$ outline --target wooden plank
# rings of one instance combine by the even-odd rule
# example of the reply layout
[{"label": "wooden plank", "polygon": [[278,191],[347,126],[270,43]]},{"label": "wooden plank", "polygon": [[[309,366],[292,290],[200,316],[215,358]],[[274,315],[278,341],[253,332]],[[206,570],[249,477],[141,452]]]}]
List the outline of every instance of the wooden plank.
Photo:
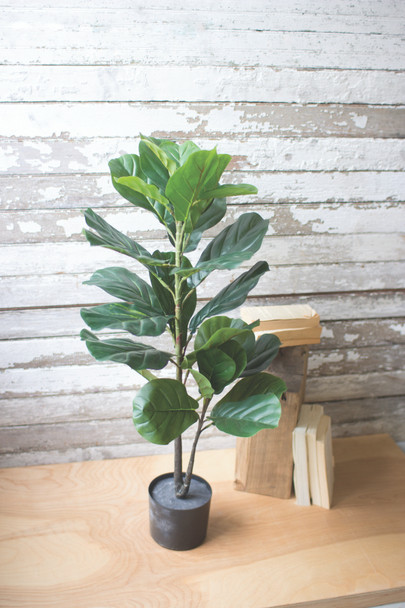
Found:
[{"label": "wooden plank", "polygon": [[[328,348],[351,346],[354,342],[360,346],[399,343],[404,341],[405,331],[403,317],[405,303],[403,293],[368,292],[364,294],[358,292],[349,294],[315,294],[311,296],[300,296],[299,301],[308,303],[316,308],[320,313],[323,330],[320,348],[324,345]],[[70,307],[0,311],[0,340],[65,336],[78,335],[83,324],[78,307]],[[271,298],[271,305],[297,303],[296,296]],[[260,305],[261,301],[249,298],[251,305]],[[239,309],[229,312],[229,316],[239,316]],[[312,346],[313,352],[318,347]]]},{"label": "wooden plank", "polygon": [[[356,291],[402,289],[405,285],[405,262],[369,262],[365,273],[365,263],[359,263],[289,266],[272,267],[271,274],[265,275],[251,293],[255,297],[267,297],[288,294],[296,296],[300,294],[341,292],[352,291],[352,287],[356,284]],[[2,282],[2,290],[0,309],[57,306],[88,305],[111,301],[110,297],[95,287],[82,284],[90,276],[86,274],[52,275],[28,275],[21,277],[3,277]],[[224,287],[224,277],[215,273],[207,278],[204,283],[204,298],[211,298]],[[228,271],[227,278],[230,284],[243,271],[243,267],[236,271]],[[137,272],[144,279],[148,279],[146,272]]]},{"label": "wooden plank", "polygon": [[[38,28],[47,24],[49,30],[52,24],[55,30],[60,25],[74,25],[81,30],[87,30],[95,21],[103,34],[110,24],[113,28],[122,27],[123,22],[136,26],[142,24],[147,26],[186,25],[191,27],[202,26],[206,29],[226,30],[250,30],[290,32],[344,33],[401,35],[405,29],[405,19],[398,6],[392,6],[388,14],[382,14],[380,7],[376,10],[355,10],[355,14],[361,14],[361,20],[352,18],[353,7],[346,5],[342,11],[336,4],[328,13],[321,4],[317,10],[303,2],[294,6],[277,6],[277,2],[272,1],[272,11],[258,10],[258,2],[253,7],[238,3],[231,7],[214,4],[210,8],[182,3],[176,6],[175,10],[167,5],[159,9],[149,4],[142,6],[142,10],[121,0],[112,13],[108,7],[97,6],[97,15],[94,14],[94,5],[75,6],[71,3],[60,6],[42,3],[40,17],[38,13],[38,6],[24,2],[19,9],[17,4],[3,3],[4,23],[9,23],[9,30],[16,29],[15,23],[33,24]],[[92,32],[92,43],[101,32]],[[262,3],[262,9],[266,9],[266,4]],[[35,42],[27,40],[33,47]]]},{"label": "wooden plank", "polygon": [[[84,463],[2,472],[2,517],[6,531],[2,539],[4,566],[2,570],[2,595],[9,606],[52,606],[55,595],[61,608],[81,603],[83,607],[125,605],[135,596],[142,605],[157,606],[162,597],[168,608],[181,605],[228,608],[237,604],[278,608],[297,602],[304,608],[322,602],[325,607],[363,607],[403,599],[405,581],[401,565],[404,558],[403,497],[404,455],[388,436],[335,440],[336,469],[335,508],[322,514],[315,508],[306,510],[298,517],[294,501],[282,501],[232,492],[231,485],[234,450],[201,453],[197,472],[213,484],[214,498],[207,541],[184,562],[184,557],[175,552],[163,552],[150,538],[147,528],[147,484],[157,474],[171,466],[171,456],[92,463]],[[239,522],[236,530],[230,526],[224,531],[223,515]],[[159,585],[159,599],[150,591]],[[162,567],[166,575],[162,584]],[[130,523],[123,528],[123,519]]]},{"label": "wooden plank", "polygon": [[[144,382],[135,372],[125,365],[116,365],[108,363],[82,366],[78,365],[59,366],[51,368],[13,368],[2,371],[1,393],[4,399],[10,399],[34,396],[81,394],[117,390],[117,394],[122,390],[138,390]],[[405,390],[405,373],[402,368],[383,372],[379,371],[355,374],[350,373],[333,376],[308,377],[305,402],[341,401],[345,399],[361,399],[371,395],[376,396],[394,396],[404,394]],[[174,370],[168,368],[163,373],[165,377],[174,377]]]},{"label": "wooden plank", "polygon": [[22,66],[2,65],[0,69],[1,102],[84,102],[101,100],[105,102],[140,101],[182,101],[251,102],[377,104],[403,104],[405,89],[405,74],[401,72],[377,70],[341,69],[306,69],[259,67],[255,69],[249,67],[154,65],[114,65],[114,86],[111,86],[111,66],[64,66]]},{"label": "wooden plank", "polygon": [[[382,172],[365,171],[349,172],[248,172],[227,174],[223,181],[227,183],[245,182],[254,184],[260,192],[257,196],[246,196],[239,200],[245,204],[272,203],[289,202],[293,203],[342,202],[357,202],[402,201],[404,197],[405,179],[405,172],[388,171]],[[109,175],[82,175],[61,175],[56,182],[54,176],[0,176],[2,209],[9,210],[67,208],[107,207],[124,205],[125,201],[114,191]],[[27,187],[30,192],[29,204],[27,200]],[[233,202],[237,203],[239,199],[235,197]]]},{"label": "wooden plank", "polygon": [[[19,426],[10,424],[10,428],[1,428],[0,433],[11,446],[11,450],[0,454],[0,466],[5,467],[55,463],[146,455],[155,453],[172,453],[172,446],[155,446],[133,434],[133,427],[129,413],[133,395],[129,392],[120,416],[118,410],[114,419],[111,414],[111,410],[104,406],[107,399],[114,405],[118,400],[115,392],[110,394],[104,392],[98,408],[87,409],[87,419],[75,409],[65,418],[54,419],[52,415],[58,405],[64,406],[63,400],[72,401],[72,397],[33,398],[39,405],[35,410],[30,399],[15,400],[6,405],[24,408],[28,408],[27,415],[32,412],[33,417],[30,421],[32,431],[28,433],[23,419]],[[332,416],[334,437],[379,433],[388,433],[399,441],[404,436],[405,426],[405,407],[402,397],[372,398],[323,404],[328,414]],[[211,428],[210,433],[201,436],[201,449],[211,449],[235,446],[235,439]],[[52,406],[42,412],[42,420],[38,414],[41,410],[40,404],[52,398]],[[86,403],[86,395],[75,396],[75,404],[83,408]],[[185,450],[191,448],[191,432],[184,439]],[[66,448],[66,438],[70,433],[76,438]],[[105,413],[106,419],[96,418]],[[30,450],[24,450],[23,446],[29,446]],[[78,447],[72,446],[77,443]]]},{"label": "wooden plank", "polygon": [[[350,0],[338,0],[332,5],[326,4],[321,0],[317,0],[308,5],[305,0],[272,0],[272,7],[271,16],[286,15],[294,14],[294,17],[302,15],[311,18],[317,15],[323,17],[341,15],[349,17],[355,15],[365,18],[375,18],[379,21],[383,18],[404,19],[403,6],[396,0],[389,0],[368,2],[364,1],[353,4]],[[181,2],[176,5],[176,12],[181,20],[183,14],[191,14],[196,18],[199,12],[206,13],[208,17],[212,12],[219,13],[226,13],[227,17],[233,14],[237,11],[264,19],[263,14],[267,5],[265,0],[257,0],[247,7],[244,0],[202,0],[201,2],[190,7],[189,3]],[[81,11],[100,9],[110,9],[112,5],[106,0],[70,0],[68,5],[66,0],[31,0],[28,8],[36,10],[40,9],[69,10],[75,9]],[[155,12],[157,20],[161,15],[161,11],[171,11],[173,6],[170,0],[154,0],[142,9],[142,13]],[[27,10],[27,0],[3,0],[3,7]],[[119,11],[130,9],[134,7],[132,0],[120,0],[119,5],[113,9]]]},{"label": "wooden plank", "polygon": [[[241,171],[299,171],[303,170],[314,171],[405,170],[405,144],[402,139],[354,137],[348,138],[325,137],[321,138],[288,138],[262,137],[239,140],[231,139],[226,140],[193,138],[202,149],[211,149],[216,146],[219,153],[229,153],[234,157],[226,169]],[[138,153],[138,139],[120,138],[89,138],[78,140],[5,138],[2,145],[0,174],[34,174],[105,173],[110,159],[126,153]]]},{"label": "wooden plank", "polygon": [[[231,132],[235,140],[248,137],[296,137],[340,137],[397,138],[405,135],[405,107],[389,105],[339,104],[304,105],[297,103],[271,103],[267,100],[261,103],[237,103],[233,100],[229,103],[188,103],[184,101],[177,103],[164,102],[144,103],[102,103],[28,103],[26,99],[24,103],[10,103],[3,105],[0,117],[0,134],[8,138],[21,137],[26,138],[55,138],[59,140],[102,137],[132,139],[141,131],[157,137],[184,139],[211,138],[228,139]],[[46,141],[39,147],[42,153],[50,152]],[[129,136],[128,125],[134,125]]]},{"label": "wooden plank", "polygon": [[[286,263],[303,265],[312,264],[349,263],[356,259],[356,263],[365,262],[397,261],[405,258],[405,234],[391,234],[388,239],[386,234],[360,234],[353,238],[353,234],[346,235],[280,236],[265,237],[260,251],[249,260],[249,267],[261,259],[269,261],[272,268]],[[3,261],[0,270],[0,276],[19,276],[31,274],[84,273],[91,273],[100,267],[117,266],[135,267],[135,263],[119,253],[100,247],[91,247],[87,242],[73,243],[41,243],[22,245],[0,245],[0,256]],[[169,249],[167,240],[143,240],[142,245],[149,251]],[[196,251],[190,253],[189,259],[195,265],[211,239],[202,239]]]},{"label": "wooden plank", "polygon": [[[78,23],[76,14],[67,12],[38,13],[34,11],[18,12],[19,35],[16,36],[16,16],[14,11],[4,17],[10,24],[3,29],[1,51],[4,64],[56,65],[133,64],[152,66],[158,65],[241,66],[270,66],[278,68],[325,68],[377,70],[402,70],[405,65],[405,56],[400,36],[369,31],[361,32],[308,31],[299,30],[297,26],[278,31],[274,24],[254,28],[236,27],[223,23],[222,27],[214,26],[201,19],[180,28],[178,23],[164,20],[139,20],[137,9],[116,14],[86,13]],[[176,40],[176,44],[171,45],[153,44],[153,40]],[[71,44],[70,27],[75,27],[75,45]],[[221,44],[217,45],[219,29],[221,36]]]},{"label": "wooden plank", "polygon": [[[345,205],[338,203],[296,203],[253,204],[249,205],[249,211],[259,213],[265,219],[269,219],[268,235],[287,236],[332,234],[347,235],[349,226],[351,232],[361,236],[368,233],[381,234],[396,234],[403,223],[404,211],[404,203],[388,202],[378,203],[352,203]],[[0,240],[2,244],[67,242],[84,241],[82,231],[85,225],[82,211],[75,209],[31,209],[22,211],[0,211]],[[147,212],[129,205],[116,208],[97,208],[97,213],[118,229],[136,239],[163,239],[166,234],[162,226]],[[228,202],[226,215],[219,226],[209,230],[204,234],[211,239],[219,230],[236,221],[241,214],[247,212],[244,206],[231,204],[231,198]]]}]

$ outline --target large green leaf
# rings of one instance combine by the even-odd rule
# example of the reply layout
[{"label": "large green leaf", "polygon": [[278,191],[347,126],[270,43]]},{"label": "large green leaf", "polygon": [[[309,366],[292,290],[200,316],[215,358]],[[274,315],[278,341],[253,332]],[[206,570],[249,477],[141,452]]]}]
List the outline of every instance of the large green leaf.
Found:
[{"label": "large green leaf", "polygon": [[207,378],[203,374],[193,369],[189,369],[196,382],[201,396],[205,398],[211,398],[215,392],[211,384]]},{"label": "large green leaf", "polygon": [[205,231],[217,224],[224,216],[226,212],[226,198],[214,198],[210,204],[199,217],[195,224],[194,228],[190,234],[187,246],[184,252],[189,252],[195,250],[199,243],[203,233]]},{"label": "large green leaf", "polygon": [[84,284],[95,285],[111,295],[120,299],[137,305],[138,310],[146,314],[155,313],[161,313],[162,311],[158,298],[149,284],[136,274],[122,267],[109,267],[99,270],[94,273],[89,280],[84,282]]},{"label": "large green leaf", "polygon": [[239,306],[244,302],[250,290],[254,288],[263,274],[269,270],[267,262],[258,262],[249,270],[241,275],[234,281],[223,289],[198,312],[190,321],[190,330],[193,334],[198,326],[208,317],[221,314]]},{"label": "large green leaf", "polygon": [[83,231],[89,243],[94,246],[101,246],[111,249],[135,259],[147,267],[166,264],[166,259],[151,256],[145,248],[113,227],[91,209],[87,209],[84,213],[87,225],[97,232],[91,232],[87,230]]},{"label": "large green leaf", "polygon": [[183,384],[173,379],[157,379],[149,382],[140,389],[133,401],[133,421],[136,428],[142,437],[155,444],[166,445],[179,436],[190,426],[197,421],[199,417],[196,411],[199,403],[188,395]]},{"label": "large green leaf", "polygon": [[86,345],[91,355],[98,361],[104,361],[108,360],[123,363],[135,370],[154,369],[162,369],[168,362],[172,356],[170,352],[160,351],[148,345],[141,344],[128,339],[118,339],[100,340],[93,334],[87,330],[82,330],[80,334],[82,340],[86,341]]},{"label": "large green leaf", "polygon": [[152,183],[150,185],[143,180],[136,176],[129,176],[127,177],[121,177],[114,180],[119,184],[121,184],[136,192],[141,194],[148,198],[156,201],[162,205],[170,212],[170,204],[166,197],[161,194],[157,186]]},{"label": "large green leaf", "polygon": [[120,195],[137,207],[139,207],[152,212],[163,225],[173,232],[175,223],[172,216],[168,208],[159,202],[153,200],[149,200],[144,194],[119,182],[118,180],[125,177],[134,176],[146,182],[147,177],[142,170],[139,156],[134,154],[130,155],[124,155],[109,162],[110,171],[113,185]]},{"label": "large green leaf", "polygon": [[172,159],[168,157],[161,147],[150,139],[142,136],[142,139],[139,145],[139,149],[141,165],[142,170],[149,179],[164,192],[169,177],[175,170],[177,166],[176,162]]},{"label": "large green leaf", "polygon": [[229,434],[242,437],[249,437],[263,429],[277,427],[281,414],[280,397],[286,389],[285,383],[277,377],[263,372],[239,381],[214,407],[209,418],[217,428]]},{"label": "large green leaf", "polygon": [[250,357],[248,357],[248,361],[245,369],[241,376],[248,376],[264,370],[267,368],[274,359],[278,353],[281,343],[278,337],[273,334],[264,334],[256,341],[254,351]]},{"label": "large green leaf", "polygon": [[232,269],[238,266],[244,261],[250,259],[252,255],[259,250],[268,227],[268,220],[264,220],[258,213],[245,213],[239,217],[237,221],[220,232],[208,245],[201,255],[195,267],[200,271],[189,278],[189,285],[196,287],[212,270],[219,269]]},{"label": "large green leaf", "polygon": [[236,371],[236,363],[230,355],[219,348],[213,348],[209,350],[201,351],[196,353],[199,371],[199,372],[208,379],[215,392],[216,393],[220,393],[224,387],[231,383],[235,377]]},{"label": "large green leaf", "polygon": [[134,335],[141,336],[157,336],[163,333],[169,320],[164,315],[157,316],[152,313],[147,317],[144,313],[140,313],[139,309],[126,302],[119,302],[96,306],[89,308],[82,308],[80,312],[82,318],[85,322],[92,330],[97,331],[106,328],[119,329],[127,331]]},{"label": "large green leaf", "polygon": [[[218,155],[215,149],[208,151],[200,150],[189,155],[185,163],[175,171],[168,181],[165,192],[166,196],[170,200],[174,207],[174,212],[176,220],[186,221],[189,216],[192,207],[197,205],[200,201],[205,201],[216,197],[210,196],[205,196],[204,192],[216,187],[220,176],[231,158],[229,155]],[[198,212],[194,214],[193,221],[194,225],[198,220],[202,213],[207,208],[208,204],[202,206],[198,206]],[[191,226],[188,232],[191,232],[193,226]]]},{"label": "large green leaf", "polygon": [[241,184],[226,184],[220,185],[213,189],[205,192],[206,197],[220,197],[241,196],[255,194],[257,194],[258,191],[256,187],[252,185],[243,183]]}]

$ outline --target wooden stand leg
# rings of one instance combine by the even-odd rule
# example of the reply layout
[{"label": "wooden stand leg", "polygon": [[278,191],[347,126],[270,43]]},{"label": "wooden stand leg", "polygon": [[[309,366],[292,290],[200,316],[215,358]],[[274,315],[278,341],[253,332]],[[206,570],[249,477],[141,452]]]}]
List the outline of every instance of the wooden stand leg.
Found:
[{"label": "wooden stand leg", "polygon": [[292,433],[296,425],[301,405],[304,398],[308,356],[308,346],[296,346],[281,349],[278,356],[267,371],[283,378],[287,385],[287,391],[282,400],[282,413],[278,429],[264,430],[249,438],[237,438],[236,449],[235,489],[243,491],[283,498],[291,497],[293,464],[292,447]]}]

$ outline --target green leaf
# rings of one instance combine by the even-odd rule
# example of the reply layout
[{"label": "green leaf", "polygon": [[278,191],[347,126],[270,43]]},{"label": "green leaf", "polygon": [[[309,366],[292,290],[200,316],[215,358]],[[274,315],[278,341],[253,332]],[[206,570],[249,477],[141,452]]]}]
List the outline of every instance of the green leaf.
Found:
[{"label": "green leaf", "polygon": [[244,341],[248,334],[254,334],[242,320],[241,324],[235,323],[236,319],[232,319],[225,316],[217,316],[205,320],[199,329],[195,338],[194,345],[195,350],[199,350],[212,347],[213,346],[218,346],[237,336],[242,336]]},{"label": "green leaf", "polygon": [[161,147],[148,138],[141,136],[142,139],[139,145],[140,160],[142,169],[146,176],[164,192],[169,177],[175,170],[177,166],[176,162],[172,159],[168,157]]},{"label": "green leaf", "polygon": [[148,184],[144,181],[138,177],[134,176],[129,176],[127,177],[114,178],[117,183],[125,186],[132,190],[156,201],[162,205],[171,213],[170,203],[166,197],[161,194],[157,186],[153,184]]},{"label": "green leaf", "polygon": [[195,250],[204,232],[218,223],[224,216],[226,212],[226,198],[214,198],[211,203],[199,217],[195,224],[193,231],[190,234],[187,246],[184,252],[189,252]]},{"label": "green leaf", "polygon": [[210,399],[213,395],[215,391],[212,386],[208,379],[202,374],[194,369],[189,369],[196,382],[200,393],[202,397]]},{"label": "green leaf", "polygon": [[84,234],[91,245],[96,246],[102,246],[108,248],[136,259],[140,256],[148,257],[150,255],[146,249],[113,227],[91,209],[87,209],[84,214],[87,225],[97,232],[95,233],[84,229]]},{"label": "green leaf", "polygon": [[256,342],[254,351],[248,359],[248,362],[242,376],[249,376],[266,369],[274,359],[277,356],[281,343],[278,337],[273,334],[262,334]]},{"label": "green leaf", "polygon": [[170,379],[157,379],[149,382],[140,389],[133,401],[133,421],[136,428],[142,437],[155,444],[166,445],[179,436],[190,426],[197,421],[199,417],[196,411],[199,403],[188,395],[183,384],[176,380]]},{"label": "green leaf", "polygon": [[258,190],[255,186],[248,184],[224,184],[218,186],[210,191],[206,191],[205,193],[207,197],[220,197],[241,196],[248,195],[257,194]]},{"label": "green leaf", "polygon": [[109,162],[110,171],[113,185],[120,195],[137,207],[142,208],[153,213],[164,226],[173,233],[175,224],[174,220],[167,207],[158,202],[149,200],[145,195],[123,184],[119,183],[119,179],[125,177],[134,176],[146,182],[147,177],[142,170],[139,156],[134,154],[130,155],[124,155]]},{"label": "green leaf", "polygon": [[125,364],[137,371],[150,368],[153,369],[162,369],[168,362],[172,356],[170,352],[160,351],[148,345],[141,344],[128,339],[120,339],[100,340],[93,334],[87,330],[82,330],[80,334],[82,340],[86,341],[86,345],[91,355],[98,361],[104,361],[108,360]]},{"label": "green leaf", "polygon": [[245,300],[248,294],[256,285],[263,274],[269,270],[267,262],[258,262],[249,270],[241,275],[234,281],[223,289],[196,314],[190,321],[190,330],[193,334],[197,328],[202,322],[206,318],[226,312],[240,306]]},{"label": "green leaf", "polygon": [[[217,185],[220,174],[231,159],[229,155],[218,155],[215,149],[208,151],[201,150],[190,154],[185,162],[170,178],[167,184],[165,194],[174,206],[174,212],[176,220],[186,221],[191,211],[192,206],[200,201],[215,198],[211,196],[204,196],[204,191],[215,188]],[[194,214],[193,223],[195,224],[207,206],[207,204],[198,209],[198,213]]]},{"label": "green leaf", "polygon": [[214,407],[209,418],[218,429],[232,435],[243,437],[249,437],[263,429],[277,427],[281,414],[281,407],[280,400],[281,396],[286,389],[285,383],[279,378],[263,372],[239,381]]},{"label": "green leaf", "polygon": [[223,230],[211,241],[201,255],[195,269],[201,270],[189,279],[189,285],[196,287],[212,270],[224,268],[225,269],[233,269],[239,265],[244,261],[249,259],[259,250],[268,227],[268,220],[264,220],[258,213],[245,213],[239,217],[237,221]]},{"label": "green leaf", "polygon": [[136,304],[138,310],[148,315],[152,313],[161,314],[162,310],[158,298],[150,285],[136,274],[122,267],[109,267],[96,271],[89,280],[84,282],[84,284],[93,285],[102,289],[107,293],[122,300]]},{"label": "green leaf", "polygon": [[100,305],[89,308],[82,308],[80,312],[82,318],[89,327],[95,331],[101,330],[105,328],[118,329],[127,331],[134,335],[141,336],[157,336],[162,334],[166,327],[168,320],[164,315],[154,316],[152,315],[146,316],[130,303],[123,302]]},{"label": "green leaf", "polygon": [[224,387],[231,383],[235,377],[236,371],[236,363],[230,355],[219,348],[211,348],[213,349],[200,351],[196,353],[199,372],[207,378],[216,393],[220,393]]}]

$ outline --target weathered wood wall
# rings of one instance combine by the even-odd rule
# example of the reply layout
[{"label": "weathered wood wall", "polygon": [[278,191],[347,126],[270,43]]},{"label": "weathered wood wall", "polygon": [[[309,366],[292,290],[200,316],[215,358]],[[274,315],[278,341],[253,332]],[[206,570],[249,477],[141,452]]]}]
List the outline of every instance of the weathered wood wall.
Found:
[{"label": "weathered wood wall", "polygon": [[[272,269],[255,290],[249,304],[309,302],[320,313],[323,327],[322,343],[311,351],[306,401],[323,403],[332,416],[335,436],[386,431],[399,441],[405,440],[404,301],[405,273],[404,253],[405,79],[405,4],[399,0],[267,0],[142,1],[138,0],[3,0],[2,11],[0,83],[1,189],[1,404],[0,453],[3,466],[149,453],[158,449],[142,441],[131,424],[131,401],[140,377],[126,366],[95,363],[79,339],[81,306],[103,301],[101,291],[81,284],[98,267],[123,262],[119,255],[89,247],[82,237],[82,209],[90,205],[113,224],[152,247],[161,245],[162,231],[149,217],[120,200],[109,181],[107,161],[118,154],[137,151],[137,133],[189,140],[235,156],[226,179],[253,183],[259,187],[259,196],[229,201],[229,222],[248,207],[270,218],[270,229],[258,259],[267,259]],[[230,439],[215,432],[201,441],[204,447],[230,445]],[[205,298],[215,293],[224,277],[212,275],[203,294]]]}]

